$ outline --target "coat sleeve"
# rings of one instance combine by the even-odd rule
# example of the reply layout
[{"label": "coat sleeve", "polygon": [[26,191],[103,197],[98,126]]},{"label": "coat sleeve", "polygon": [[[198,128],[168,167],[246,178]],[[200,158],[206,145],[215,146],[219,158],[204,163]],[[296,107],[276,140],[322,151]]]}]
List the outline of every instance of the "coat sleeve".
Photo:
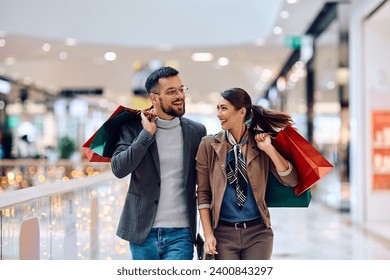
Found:
[{"label": "coat sleeve", "polygon": [[135,128],[127,125],[122,125],[120,129],[120,134],[118,142],[117,142],[115,151],[111,159],[111,166],[113,174],[118,178],[122,178],[128,175],[136,169],[139,164],[143,159],[146,153],[148,148],[155,140],[155,136],[143,129],[138,133]]},{"label": "coat sleeve", "polygon": [[270,170],[275,177],[283,184],[287,186],[295,187],[298,183],[299,181],[299,177],[296,168],[289,162],[288,161],[289,169],[283,172],[279,172],[277,171],[275,166],[272,162],[272,160],[270,160]]},{"label": "coat sleeve", "polygon": [[209,175],[208,160],[209,156],[208,155],[208,151],[210,151],[210,142],[205,141],[208,138],[203,138],[199,146],[196,158],[197,181],[198,183],[197,193],[198,199],[198,209],[206,208],[210,208],[211,204],[212,196]]}]

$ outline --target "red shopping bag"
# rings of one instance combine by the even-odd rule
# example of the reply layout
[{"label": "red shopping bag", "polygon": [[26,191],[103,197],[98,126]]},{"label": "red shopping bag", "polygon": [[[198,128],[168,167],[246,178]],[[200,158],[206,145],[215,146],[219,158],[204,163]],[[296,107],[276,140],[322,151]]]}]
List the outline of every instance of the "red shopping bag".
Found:
[{"label": "red shopping bag", "polygon": [[[110,162],[113,154],[115,150],[115,146],[119,138],[119,128],[122,123],[126,122],[137,121],[142,121],[140,116],[141,110],[129,108],[123,106],[119,106],[103,124],[83,145],[84,151],[87,157],[90,162]],[[145,110],[152,109],[150,108]]]},{"label": "red shopping bag", "polygon": [[298,184],[294,189],[297,196],[301,194],[311,187],[327,174],[333,167],[320,152],[316,150],[312,144],[308,142],[305,138],[298,133],[298,131],[289,125],[279,132],[276,137],[272,140],[275,148],[288,160],[293,164],[299,174],[300,180]]}]

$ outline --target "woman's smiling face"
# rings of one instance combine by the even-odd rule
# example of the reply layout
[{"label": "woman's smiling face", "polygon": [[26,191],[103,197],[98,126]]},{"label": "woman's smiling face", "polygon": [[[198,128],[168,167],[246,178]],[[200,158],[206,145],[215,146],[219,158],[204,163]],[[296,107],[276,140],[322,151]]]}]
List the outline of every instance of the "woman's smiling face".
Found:
[{"label": "woman's smiling face", "polygon": [[[221,96],[217,105],[217,116],[220,121],[222,129],[226,130],[230,130],[237,127],[237,126],[241,126],[244,122],[245,110],[246,109],[242,108],[238,110],[228,101],[222,97]],[[241,111],[244,110],[244,113]]]}]

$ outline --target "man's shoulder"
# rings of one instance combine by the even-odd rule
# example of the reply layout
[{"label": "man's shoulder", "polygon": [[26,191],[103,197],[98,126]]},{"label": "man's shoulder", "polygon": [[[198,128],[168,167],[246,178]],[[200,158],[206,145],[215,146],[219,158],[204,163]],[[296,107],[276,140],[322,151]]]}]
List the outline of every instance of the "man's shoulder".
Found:
[{"label": "man's shoulder", "polygon": [[141,121],[125,121],[127,120],[121,122],[121,124],[117,127],[121,130],[124,130],[140,132],[142,129],[142,125]]}]

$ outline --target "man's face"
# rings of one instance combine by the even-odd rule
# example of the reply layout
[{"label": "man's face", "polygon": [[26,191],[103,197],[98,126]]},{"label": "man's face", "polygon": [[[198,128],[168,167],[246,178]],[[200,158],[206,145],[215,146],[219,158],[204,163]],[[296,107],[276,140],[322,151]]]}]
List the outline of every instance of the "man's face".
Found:
[{"label": "man's face", "polygon": [[185,111],[185,88],[183,85],[181,80],[178,75],[166,78],[161,78],[159,81],[159,93],[157,94],[155,93],[151,96],[154,107],[158,116],[163,119],[171,119],[174,117],[180,117],[184,115]]}]

